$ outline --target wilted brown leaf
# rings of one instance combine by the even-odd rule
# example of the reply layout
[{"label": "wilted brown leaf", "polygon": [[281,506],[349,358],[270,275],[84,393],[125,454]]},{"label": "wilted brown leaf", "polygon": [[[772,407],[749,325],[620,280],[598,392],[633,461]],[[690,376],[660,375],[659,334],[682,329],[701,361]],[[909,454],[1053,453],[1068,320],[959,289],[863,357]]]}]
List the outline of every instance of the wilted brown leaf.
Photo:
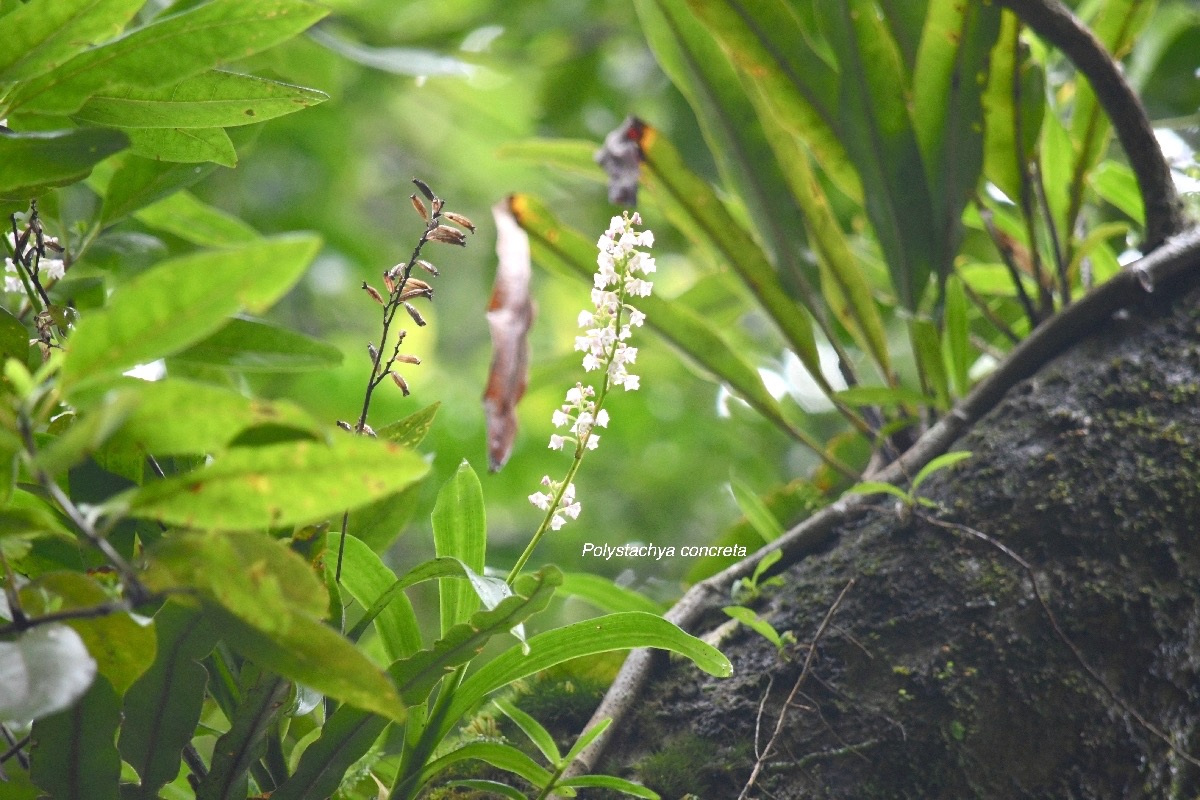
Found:
[{"label": "wilted brown leaf", "polygon": [[483,397],[487,426],[489,470],[495,472],[505,464],[511,453],[517,430],[516,406],[527,388],[529,354],[527,336],[534,314],[534,305],[530,297],[531,260],[528,236],[519,226],[509,207],[509,198],[492,207],[496,226],[498,267],[487,315],[493,346],[493,353],[487,386]]}]

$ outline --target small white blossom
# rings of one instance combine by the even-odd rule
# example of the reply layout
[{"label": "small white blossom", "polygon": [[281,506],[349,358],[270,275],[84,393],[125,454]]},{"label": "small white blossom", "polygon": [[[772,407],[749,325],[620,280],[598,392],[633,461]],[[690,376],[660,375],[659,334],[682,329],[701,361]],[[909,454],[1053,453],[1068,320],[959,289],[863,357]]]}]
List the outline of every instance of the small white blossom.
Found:
[{"label": "small white blossom", "polygon": [[44,271],[47,277],[53,280],[59,280],[63,278],[65,274],[65,264],[63,260],[59,259],[42,258],[39,263],[39,271]]}]

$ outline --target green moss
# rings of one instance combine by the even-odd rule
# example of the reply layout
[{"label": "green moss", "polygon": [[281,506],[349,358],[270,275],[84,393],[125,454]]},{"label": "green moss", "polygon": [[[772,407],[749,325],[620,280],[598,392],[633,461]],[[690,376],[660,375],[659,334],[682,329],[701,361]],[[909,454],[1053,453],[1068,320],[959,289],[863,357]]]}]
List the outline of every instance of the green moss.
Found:
[{"label": "green moss", "polygon": [[690,792],[705,797],[711,789],[709,782],[713,769],[719,769],[719,748],[709,740],[690,734],[686,734],[671,741],[660,751],[647,756],[638,764],[638,772],[645,784],[665,797],[679,797]]}]

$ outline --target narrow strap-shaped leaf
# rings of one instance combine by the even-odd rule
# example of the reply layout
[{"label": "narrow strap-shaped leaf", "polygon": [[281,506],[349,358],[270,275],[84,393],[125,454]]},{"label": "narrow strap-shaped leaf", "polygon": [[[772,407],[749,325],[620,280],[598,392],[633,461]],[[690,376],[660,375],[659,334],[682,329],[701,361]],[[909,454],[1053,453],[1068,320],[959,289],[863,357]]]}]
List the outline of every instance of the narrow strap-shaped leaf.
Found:
[{"label": "narrow strap-shaped leaf", "polygon": [[931,0],[913,75],[913,119],[921,152],[933,208],[933,227],[930,232],[935,240],[934,267],[940,275],[947,275],[961,239],[963,207],[976,192],[983,166],[984,126],[982,98],[985,90],[989,57],[1000,31],[1001,10],[997,5],[946,0]]},{"label": "narrow strap-shaped leaf", "polygon": [[562,760],[562,756],[552,736],[546,728],[530,715],[509,701],[496,698],[493,702],[500,711],[517,725],[536,746],[551,765],[557,768]]},{"label": "narrow strap-shaped leaf", "polygon": [[[342,587],[365,608],[370,609],[386,595],[386,601],[367,623],[373,620],[385,650],[392,661],[411,656],[421,648],[420,628],[411,604],[402,591],[389,591],[396,582],[394,573],[371,548],[354,536],[348,536],[343,549],[340,542],[341,533],[330,533],[329,537],[328,552],[343,552]],[[365,628],[362,621],[347,636],[354,642]]]},{"label": "narrow strap-shaped leaf", "polygon": [[466,760],[476,760],[484,762],[523,778],[536,787],[544,787],[551,778],[551,774],[523,752],[509,745],[496,742],[486,742],[480,741],[465,744],[428,763],[423,769],[415,785],[423,786],[436,775],[453,765]]},{"label": "narrow strap-shaped leaf", "polygon": [[649,613],[661,613],[665,608],[645,595],[632,589],[616,584],[612,580],[597,574],[584,572],[564,573],[560,594],[578,598],[607,613],[626,611],[643,611]]},{"label": "narrow strap-shaped leaf", "polygon": [[173,601],[164,605],[155,616],[154,628],[158,641],[158,653],[155,663],[126,693],[119,747],[123,759],[134,767],[141,779],[139,787],[132,793],[134,800],[157,800],[159,789],[178,775],[182,749],[190,742],[201,713],[207,682],[207,672],[199,663],[214,647],[217,637],[201,612]]},{"label": "narrow strap-shaped leaf", "polygon": [[968,303],[961,279],[955,275],[951,275],[946,282],[945,313],[945,323],[943,331],[943,348],[952,385],[957,396],[965,397],[970,387],[969,373],[972,349],[969,337]]},{"label": "narrow strap-shaped leaf", "polygon": [[647,787],[622,778],[604,775],[585,775],[564,780],[556,785],[563,788],[599,788],[606,789],[646,800],[660,800],[660,795]]},{"label": "narrow strap-shaped leaf", "polygon": [[253,765],[262,757],[266,750],[265,737],[270,726],[284,706],[289,686],[287,681],[275,675],[263,674],[252,688],[245,692],[228,731],[218,739],[214,747],[210,770],[197,788],[196,800],[243,800],[246,796],[246,776]]},{"label": "narrow strap-shaped leaf", "polygon": [[374,743],[390,724],[385,718],[342,704],[325,723],[318,739],[305,750],[293,774],[272,795],[272,800],[325,800],[336,791],[349,768],[366,754]]},{"label": "narrow strap-shaped leaf", "polygon": [[429,580],[448,577],[467,577],[464,565],[456,559],[446,558],[439,558],[423,562],[395,581],[382,593],[377,597],[347,636],[353,641],[357,640],[376,617],[380,614],[410,586]]},{"label": "narrow strap-shaped leaf", "polygon": [[530,639],[528,653],[518,646],[510,649],[486,664],[462,683],[450,704],[443,727],[442,736],[463,715],[494,691],[515,681],[568,660],[605,652],[643,647],[657,647],[684,655],[707,673],[720,677],[729,677],[733,669],[728,659],[715,648],[692,636],[660,616],[638,612],[624,612],[579,622],[539,634]]},{"label": "narrow strap-shaped leaf", "polygon": [[66,710],[36,721],[32,733],[31,780],[56,800],[118,800],[121,762],[115,743],[115,735],[120,722],[120,702],[110,684],[102,677],[97,677],[88,692],[76,703]]},{"label": "narrow strap-shaped leaf", "polygon": [[521,576],[513,586],[514,595],[502,601],[493,609],[476,612],[468,621],[454,626],[431,648],[392,665],[388,671],[395,682],[401,697],[407,705],[413,705],[424,701],[431,689],[449,671],[471,660],[493,636],[505,633],[545,607],[549,602],[556,588],[561,582],[561,573],[554,567],[548,566],[530,576]]},{"label": "narrow strap-shaped leaf", "polygon": [[[478,478],[465,459],[440,491],[431,517],[434,537],[435,551],[438,557],[456,558],[477,574],[483,574],[486,555],[486,525],[482,489]],[[439,596],[441,627],[443,638],[455,626],[469,619],[479,607],[480,599],[469,582],[452,579],[440,579],[439,584]]]},{"label": "narrow strap-shaped leaf", "polygon": [[[992,49],[988,83],[982,98],[985,125],[984,140],[984,175],[1014,202],[1019,202],[1021,197],[1024,165],[1032,154],[1038,140],[1042,116],[1046,106],[1042,84],[1044,75],[1041,66],[1020,39],[1021,21],[1012,13],[1006,10],[1002,12],[1001,29],[996,46]],[[1021,137],[1020,148],[1017,143],[1018,133]]]}]

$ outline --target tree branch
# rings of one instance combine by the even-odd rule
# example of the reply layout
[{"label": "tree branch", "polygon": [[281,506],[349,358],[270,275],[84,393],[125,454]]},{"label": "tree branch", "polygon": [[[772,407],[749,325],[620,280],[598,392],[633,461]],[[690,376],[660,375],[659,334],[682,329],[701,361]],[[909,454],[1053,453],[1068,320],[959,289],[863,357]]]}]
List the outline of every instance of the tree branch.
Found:
[{"label": "tree branch", "polygon": [[1058,0],[997,0],[998,4],[1012,11],[1042,38],[1060,50],[1087,79],[1108,116],[1137,178],[1145,209],[1146,251],[1155,249],[1184,228],[1183,207],[1176,193],[1169,166],[1162,154],[1149,119],[1139,99],[1124,78],[1120,67],[1091,32]]},{"label": "tree branch", "polygon": [[[1080,340],[1102,328],[1116,311],[1139,304],[1155,288],[1200,271],[1200,226],[1179,235],[1039,326],[948,415],[928,430],[902,457],[869,478],[899,485],[948,448],[999,402],[1009,390]],[[764,556],[777,548],[783,555],[771,572],[777,572],[834,543],[840,527],[869,509],[869,497],[849,494],[795,526],[780,538],[719,573],[692,586],[664,617],[685,630],[693,628],[711,604],[724,600],[733,581],[751,575]],[[622,729],[622,720],[631,712],[651,673],[652,651],[643,649],[632,651],[586,728],[608,718],[614,722],[586,748],[568,771],[568,776],[590,773],[603,754],[613,731]]]}]

